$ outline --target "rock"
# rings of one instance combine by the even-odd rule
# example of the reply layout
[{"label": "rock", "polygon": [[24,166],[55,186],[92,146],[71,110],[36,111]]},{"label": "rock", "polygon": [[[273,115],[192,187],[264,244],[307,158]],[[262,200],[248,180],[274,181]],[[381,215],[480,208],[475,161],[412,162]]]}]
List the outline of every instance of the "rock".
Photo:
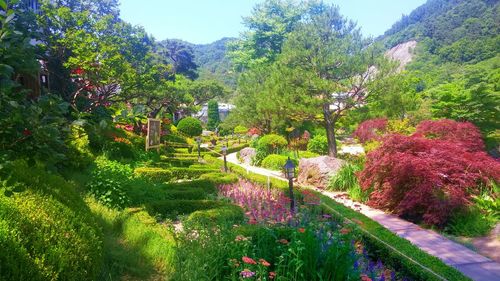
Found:
[{"label": "rock", "polygon": [[299,184],[308,185],[314,186],[320,188],[325,188],[328,184],[329,180],[332,175],[336,174],[344,162],[344,160],[338,159],[333,157],[325,156],[318,157],[312,158],[305,159],[307,158],[300,159],[299,164],[299,169],[298,180]]},{"label": "rock", "polygon": [[250,165],[252,163],[252,159],[254,158],[256,154],[256,150],[253,148],[247,147],[240,150],[239,158],[242,163]]}]

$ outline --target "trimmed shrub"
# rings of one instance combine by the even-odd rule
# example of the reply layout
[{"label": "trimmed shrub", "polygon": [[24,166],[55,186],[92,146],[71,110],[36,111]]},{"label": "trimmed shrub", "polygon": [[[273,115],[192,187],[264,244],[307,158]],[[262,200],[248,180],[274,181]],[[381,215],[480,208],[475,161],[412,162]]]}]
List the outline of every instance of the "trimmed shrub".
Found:
[{"label": "trimmed shrub", "polygon": [[249,130],[248,128],[240,125],[239,125],[235,127],[233,131],[236,134],[242,135],[247,134],[247,133]]},{"label": "trimmed shrub", "polygon": [[386,132],[388,124],[388,120],[385,118],[380,118],[374,119],[367,120],[359,124],[358,128],[357,128],[353,134],[354,137],[358,139],[361,143],[365,143],[372,140],[379,140],[382,135]]},{"label": "trimmed shrub", "polygon": [[287,142],[285,138],[279,135],[274,134],[270,134],[264,136],[259,139],[257,146],[257,148],[262,150],[266,152],[268,154],[279,152],[286,147],[288,143]]},{"label": "trimmed shrub", "polygon": [[160,217],[167,218],[175,218],[179,215],[189,214],[196,211],[200,210],[204,210],[217,208],[227,204],[220,201],[206,200],[165,200],[148,203],[146,204],[146,208],[149,213],[153,216],[159,215]]},{"label": "trimmed shrub", "polygon": [[200,177],[202,174],[214,172],[218,172],[220,170],[209,168],[202,168],[204,169],[198,168],[188,168],[172,167],[170,170],[174,179],[192,179]]},{"label": "trimmed shrub", "polygon": [[242,208],[236,205],[228,204],[228,205],[217,208],[212,209],[195,211],[188,216],[187,222],[192,223],[206,225],[210,225],[214,224],[218,225],[223,224],[239,224],[243,222],[245,218],[244,212]]},{"label": "trimmed shrub", "polygon": [[279,135],[274,134],[270,134],[264,136],[259,139],[256,145],[256,155],[254,159],[256,165],[260,165],[261,161],[269,154],[279,154],[288,144],[285,138]]},{"label": "trimmed shrub", "polygon": [[[267,156],[262,160],[261,166],[268,169],[276,170],[280,171],[283,170],[283,166],[284,166],[288,158],[287,156],[274,154],[271,154]],[[294,161],[297,166],[297,161],[294,159],[291,161]]]},{"label": "trimmed shrub", "polygon": [[200,179],[206,180],[214,183],[215,184],[229,184],[234,183],[238,181],[238,177],[234,174],[217,172],[211,172],[213,173],[208,173],[200,175]]},{"label": "trimmed shrub", "polygon": [[173,177],[173,176],[172,172],[166,169],[151,167],[139,167],[141,168],[136,168],[134,171],[134,175],[139,178],[155,182],[166,182],[170,181]]},{"label": "trimmed shrub", "polygon": [[191,117],[188,117],[181,119],[177,126],[178,131],[190,137],[193,137],[201,135],[203,130],[202,126],[201,121],[195,118]]},{"label": "trimmed shrub", "polygon": [[479,194],[479,184],[487,185],[490,179],[500,182],[500,164],[484,152],[473,152],[465,148],[462,143],[445,140],[423,138],[417,135],[411,136],[392,135],[385,138],[381,146],[368,154],[365,168],[359,175],[360,183],[364,190],[372,189],[368,203],[374,207],[390,210],[406,218],[416,221],[423,221],[428,224],[442,226],[446,223],[454,211],[465,208],[469,203],[473,194]]},{"label": "trimmed shrub", "polygon": [[309,140],[307,147],[308,151],[322,155],[324,155],[328,154],[328,141],[326,136],[324,135],[316,135],[316,136]]},{"label": "trimmed shrub", "polygon": [[467,151],[484,151],[485,147],[480,130],[476,126],[469,122],[459,122],[447,119],[443,119],[439,120],[429,120],[423,121],[417,126],[415,135],[423,136],[429,139],[437,139],[444,140],[461,144]]}]

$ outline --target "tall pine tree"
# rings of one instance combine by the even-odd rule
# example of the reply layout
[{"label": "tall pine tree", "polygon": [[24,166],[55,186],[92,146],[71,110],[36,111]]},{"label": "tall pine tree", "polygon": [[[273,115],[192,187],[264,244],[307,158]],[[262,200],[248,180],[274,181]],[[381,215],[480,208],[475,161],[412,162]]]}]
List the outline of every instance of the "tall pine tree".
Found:
[{"label": "tall pine tree", "polygon": [[208,119],[207,126],[209,130],[215,130],[219,124],[220,122],[219,111],[218,102],[214,100],[212,100],[208,102]]}]

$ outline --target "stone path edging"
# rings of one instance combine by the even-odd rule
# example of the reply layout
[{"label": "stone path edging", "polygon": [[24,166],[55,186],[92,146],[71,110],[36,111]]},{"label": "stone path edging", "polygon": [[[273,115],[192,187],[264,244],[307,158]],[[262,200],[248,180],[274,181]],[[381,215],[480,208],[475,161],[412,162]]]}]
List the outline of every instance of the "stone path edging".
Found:
[{"label": "stone path edging", "polygon": [[[332,199],[359,212],[382,225],[390,231],[407,240],[425,252],[440,259],[446,264],[455,268],[471,279],[477,281],[491,281],[500,280],[500,264],[469,249],[431,230],[424,229],[417,225],[404,220],[396,216],[370,207],[360,203],[354,202],[347,198],[344,193],[336,192],[331,192],[311,187],[315,190]],[[278,171],[273,171],[263,168],[239,163],[235,153],[227,155],[227,161],[240,166],[252,172],[266,176],[276,178],[281,180],[285,180]]]}]

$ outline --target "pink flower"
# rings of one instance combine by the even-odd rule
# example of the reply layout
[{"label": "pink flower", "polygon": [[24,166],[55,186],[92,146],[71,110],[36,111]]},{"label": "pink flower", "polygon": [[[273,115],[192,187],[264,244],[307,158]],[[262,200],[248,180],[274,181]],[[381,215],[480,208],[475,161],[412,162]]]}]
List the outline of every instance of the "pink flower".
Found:
[{"label": "pink flower", "polygon": [[256,261],[249,257],[245,256],[243,258],[242,256],[242,260],[244,263],[251,264],[257,264]]}]

